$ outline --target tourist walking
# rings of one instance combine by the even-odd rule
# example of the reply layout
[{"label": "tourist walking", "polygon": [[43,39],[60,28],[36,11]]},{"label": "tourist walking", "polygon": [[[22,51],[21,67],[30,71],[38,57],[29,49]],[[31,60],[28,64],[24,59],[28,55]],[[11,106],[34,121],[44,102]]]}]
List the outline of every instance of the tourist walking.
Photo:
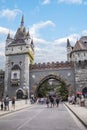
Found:
[{"label": "tourist walking", "polygon": [[1,100],[1,110],[3,110],[3,102]]},{"label": "tourist walking", "polygon": [[15,97],[13,95],[12,100],[12,109],[15,110]]},{"label": "tourist walking", "polygon": [[59,97],[56,97],[56,105],[58,108],[59,104]]},{"label": "tourist walking", "polygon": [[49,103],[50,103],[49,97],[47,97],[46,100],[47,107],[49,107]]},{"label": "tourist walking", "polygon": [[51,107],[54,107],[54,99],[51,95],[50,99]]},{"label": "tourist walking", "polygon": [[5,110],[9,110],[9,97],[8,94],[4,100],[4,108]]}]

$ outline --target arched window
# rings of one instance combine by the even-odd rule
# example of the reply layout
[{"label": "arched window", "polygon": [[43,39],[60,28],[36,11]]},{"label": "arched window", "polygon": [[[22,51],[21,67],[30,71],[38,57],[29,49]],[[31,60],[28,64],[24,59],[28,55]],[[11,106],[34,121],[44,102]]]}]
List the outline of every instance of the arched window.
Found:
[{"label": "arched window", "polygon": [[20,84],[20,70],[21,70],[19,66],[20,65],[14,65],[11,70],[11,82],[12,86],[19,86]]}]

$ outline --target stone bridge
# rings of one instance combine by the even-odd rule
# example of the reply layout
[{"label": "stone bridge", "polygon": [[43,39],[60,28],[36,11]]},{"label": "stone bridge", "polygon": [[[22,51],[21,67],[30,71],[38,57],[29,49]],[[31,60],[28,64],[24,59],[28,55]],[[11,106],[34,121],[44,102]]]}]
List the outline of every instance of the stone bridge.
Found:
[{"label": "stone bridge", "polygon": [[64,82],[66,85],[67,86],[73,87],[72,88],[75,92],[75,78],[74,67],[73,63],[69,62],[60,62],[62,63],[56,62],[57,63],[52,62],[54,63],[46,63],[48,64],[42,63],[44,64],[38,63],[39,64],[30,65],[30,73],[29,71],[30,76],[29,83],[30,87],[29,85],[30,89],[30,93],[34,93],[35,94],[42,83],[43,84],[46,80],[51,79],[55,79],[61,82]]}]

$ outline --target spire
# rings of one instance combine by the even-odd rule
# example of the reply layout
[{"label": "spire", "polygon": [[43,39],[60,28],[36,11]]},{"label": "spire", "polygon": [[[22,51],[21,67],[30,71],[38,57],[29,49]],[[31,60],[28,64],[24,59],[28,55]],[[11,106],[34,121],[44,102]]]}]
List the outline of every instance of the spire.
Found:
[{"label": "spire", "polygon": [[30,36],[29,31],[27,32],[27,36]]},{"label": "spire", "polygon": [[10,35],[10,30],[7,36],[6,43],[11,43],[12,41],[12,39]]},{"label": "spire", "polygon": [[7,39],[10,39],[10,31],[7,36]]},{"label": "spire", "polygon": [[24,15],[22,15],[21,24],[21,26],[24,26]]},{"label": "spire", "polygon": [[67,47],[71,47],[69,39],[67,39]]},{"label": "spire", "polygon": [[33,40],[32,38],[31,43],[33,46]]},{"label": "spire", "polygon": [[30,34],[28,29],[27,36],[30,37]]}]

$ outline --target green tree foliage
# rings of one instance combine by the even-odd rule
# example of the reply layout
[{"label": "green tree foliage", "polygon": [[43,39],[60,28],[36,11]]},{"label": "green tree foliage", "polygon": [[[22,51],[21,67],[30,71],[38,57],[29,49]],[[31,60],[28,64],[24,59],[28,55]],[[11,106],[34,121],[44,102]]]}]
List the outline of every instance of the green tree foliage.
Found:
[{"label": "green tree foliage", "polygon": [[39,88],[37,94],[39,97],[44,97],[48,95],[50,91],[54,91],[56,95],[59,95],[62,99],[63,101],[67,100],[68,94],[68,88],[64,82],[60,82],[59,80],[57,85],[52,85],[48,84],[48,80],[44,82]]}]

